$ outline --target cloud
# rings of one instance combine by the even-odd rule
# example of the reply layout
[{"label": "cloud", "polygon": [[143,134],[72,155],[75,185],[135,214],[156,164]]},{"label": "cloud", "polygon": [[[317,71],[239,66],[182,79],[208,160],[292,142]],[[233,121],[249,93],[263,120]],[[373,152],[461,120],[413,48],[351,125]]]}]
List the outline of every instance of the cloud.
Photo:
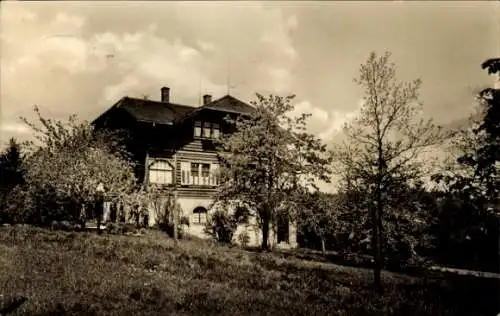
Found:
[{"label": "cloud", "polygon": [[[217,97],[226,93],[228,72],[233,95],[249,101],[255,92],[287,93],[294,90],[292,80],[298,55],[291,39],[291,32],[299,26],[297,16],[285,16],[280,8],[266,8],[261,5],[242,6],[180,3],[155,3],[155,9],[125,6],[110,10],[103,6],[97,6],[91,10],[77,3],[62,5],[56,3],[44,6],[27,3],[7,3],[2,6],[1,56],[0,81],[2,96],[2,115],[6,121],[32,114],[32,105],[37,104],[49,116],[62,119],[75,112],[83,119],[91,120],[122,96],[148,96],[158,100],[160,86],[170,86],[173,102],[197,104],[200,93],[209,93]],[[133,27],[128,22],[110,21],[110,16],[117,15],[134,16]],[[149,14],[141,14],[138,10],[144,10]],[[9,137],[6,132],[1,137]]]},{"label": "cloud", "polygon": [[94,42],[97,47],[106,45],[108,50],[113,52],[113,62],[117,64],[118,71],[123,75],[120,80],[105,87],[102,96],[101,103],[113,102],[124,95],[136,96],[144,94],[156,94],[161,85],[172,85],[172,91],[175,95],[196,97],[198,93],[197,89],[201,80],[206,88],[210,88],[215,93],[221,93],[224,89],[223,85],[218,85],[211,80],[203,70],[209,61],[201,51],[184,43],[180,38],[170,41],[159,36],[151,29],[119,36],[108,34],[101,36]]},{"label": "cloud", "polygon": [[31,130],[24,124],[20,123],[6,122],[2,122],[0,129],[1,132],[6,133],[22,134],[26,134],[30,132]]},{"label": "cloud", "polygon": [[345,124],[351,122],[355,117],[359,115],[361,109],[364,104],[364,100],[358,100],[357,106],[354,110],[350,111],[338,111],[334,110],[330,112],[329,119],[329,123],[327,128],[321,132],[320,132],[318,136],[325,141],[333,139],[342,129]]},{"label": "cloud", "polygon": [[284,56],[293,60],[297,57],[297,53],[292,44],[291,39],[289,35],[290,31],[291,31],[297,27],[298,23],[296,16],[292,14],[285,23],[280,23],[271,28],[261,36],[260,41],[264,43],[273,45],[274,46],[281,47],[281,52]]},{"label": "cloud", "polygon": [[289,29],[296,29],[298,25],[298,20],[296,15],[294,14],[290,16],[287,21],[287,25]]},{"label": "cloud", "polygon": [[198,40],[197,43],[201,50],[210,52],[211,51],[215,51],[216,49],[215,44],[211,42],[201,41],[203,40]]},{"label": "cloud", "polygon": [[103,94],[104,99],[109,101],[116,100],[126,95],[129,96],[137,96],[141,92],[134,88],[141,84],[136,77],[130,75],[125,77],[124,77],[122,81],[117,84],[110,86],[105,87]]},{"label": "cloud", "polygon": [[303,113],[307,113],[312,114],[308,121],[309,125],[317,127],[321,127],[327,124],[329,117],[329,113],[325,110],[321,108],[313,106],[310,101],[305,100],[295,104],[294,109],[290,114],[291,117],[298,116]]},{"label": "cloud", "polygon": [[356,108],[350,111],[334,110],[328,111],[322,108],[315,106],[308,100],[304,100],[295,104],[293,111],[290,112],[289,117],[297,117],[304,113],[312,114],[311,115],[307,122],[308,126],[308,131],[316,135],[324,141],[328,142],[335,138],[342,130],[344,124],[353,120],[358,114],[364,102],[363,99],[359,101]]},{"label": "cloud", "polygon": [[57,31],[63,31],[67,34],[71,34],[74,32],[79,32],[84,25],[86,21],[83,17],[72,14],[68,14],[64,12],[59,12],[53,21],[50,25],[50,27]]}]

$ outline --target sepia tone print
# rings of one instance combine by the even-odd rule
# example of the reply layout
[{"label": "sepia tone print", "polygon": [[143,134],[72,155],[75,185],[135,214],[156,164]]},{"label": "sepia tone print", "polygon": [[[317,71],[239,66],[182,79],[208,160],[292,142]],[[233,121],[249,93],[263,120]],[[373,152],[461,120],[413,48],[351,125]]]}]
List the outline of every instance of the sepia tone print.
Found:
[{"label": "sepia tone print", "polygon": [[496,2],[422,2],[412,1],[374,2],[183,2],[155,1],[49,2],[3,1],[0,16],[0,315],[489,315],[499,315],[500,244],[499,176],[500,96],[500,5]]}]

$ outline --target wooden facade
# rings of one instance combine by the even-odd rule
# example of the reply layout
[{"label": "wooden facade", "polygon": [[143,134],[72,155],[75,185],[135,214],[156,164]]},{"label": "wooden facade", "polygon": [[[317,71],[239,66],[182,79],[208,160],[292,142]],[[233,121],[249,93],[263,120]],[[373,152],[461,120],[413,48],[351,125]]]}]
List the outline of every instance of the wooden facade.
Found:
[{"label": "wooden facade", "polygon": [[[156,183],[173,190],[184,213],[195,224],[190,226],[191,234],[203,235],[203,224],[200,219],[200,210],[208,211],[220,181],[217,175],[219,161],[216,148],[214,144],[214,138],[233,132],[234,128],[223,119],[228,116],[235,118],[239,115],[246,115],[255,109],[251,106],[230,96],[225,97],[212,101],[210,97],[204,96],[205,105],[199,106],[189,106],[170,103],[169,88],[162,88],[162,102],[124,97],[92,122],[97,129],[125,130],[129,136],[126,141],[127,149],[131,152],[136,166],[135,171],[139,184]],[[258,243],[260,231],[252,228],[251,239]]]},{"label": "wooden facade", "polygon": [[[127,140],[127,148],[132,154],[136,167],[136,176],[141,183],[148,183],[163,180],[163,185],[175,188],[179,197],[189,197],[212,198],[220,181],[216,174],[218,167],[218,160],[213,138],[220,135],[231,131],[231,127],[225,122],[224,118],[229,115],[233,117],[249,113],[254,110],[251,106],[230,96],[226,96],[212,102],[210,97],[204,96],[206,104],[199,106],[180,105],[170,102],[170,96],[162,95],[162,102],[124,97],[96,119],[93,123],[97,129],[118,129],[125,130],[129,136]],[[158,165],[162,165],[164,170],[171,168],[172,176],[158,175],[160,171],[153,168]],[[210,129],[209,135],[204,134]]]}]

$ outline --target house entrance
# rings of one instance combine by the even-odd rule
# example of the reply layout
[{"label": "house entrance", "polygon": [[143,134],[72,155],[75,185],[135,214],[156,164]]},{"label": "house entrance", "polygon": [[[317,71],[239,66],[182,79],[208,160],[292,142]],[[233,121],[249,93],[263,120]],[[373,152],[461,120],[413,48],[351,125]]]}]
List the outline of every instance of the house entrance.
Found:
[{"label": "house entrance", "polygon": [[277,241],[278,243],[283,242],[288,243],[289,241],[289,219],[282,216],[281,215],[278,219],[277,228]]}]

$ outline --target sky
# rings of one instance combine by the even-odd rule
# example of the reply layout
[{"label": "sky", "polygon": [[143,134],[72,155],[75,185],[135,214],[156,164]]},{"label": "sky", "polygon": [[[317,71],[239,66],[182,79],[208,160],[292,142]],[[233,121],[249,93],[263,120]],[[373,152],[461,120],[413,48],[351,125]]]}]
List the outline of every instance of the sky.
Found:
[{"label": "sky", "polygon": [[11,137],[23,140],[31,138],[30,130],[19,120],[20,116],[33,118],[33,105],[38,105],[43,115],[64,120],[72,113],[85,120],[93,120],[123,96],[142,97],[159,100],[161,86],[171,87],[171,102],[198,105],[201,94],[212,94],[215,99],[228,93],[247,102],[255,99],[255,93],[284,95],[295,94],[296,111],[312,113],[309,129],[328,143],[338,134],[343,123],[355,116],[361,104],[362,90],[353,81],[372,50],[381,55],[386,51],[392,52],[391,60],[397,65],[397,77],[406,82],[420,77],[423,81],[420,98],[424,105],[424,116],[434,118],[438,124],[450,124],[472,113],[473,95],[480,88],[492,84],[493,80],[480,66],[485,59],[500,55],[500,4],[492,2],[403,2],[176,2],[75,1],[35,2],[2,1],[0,13],[0,143],[4,144]]}]

